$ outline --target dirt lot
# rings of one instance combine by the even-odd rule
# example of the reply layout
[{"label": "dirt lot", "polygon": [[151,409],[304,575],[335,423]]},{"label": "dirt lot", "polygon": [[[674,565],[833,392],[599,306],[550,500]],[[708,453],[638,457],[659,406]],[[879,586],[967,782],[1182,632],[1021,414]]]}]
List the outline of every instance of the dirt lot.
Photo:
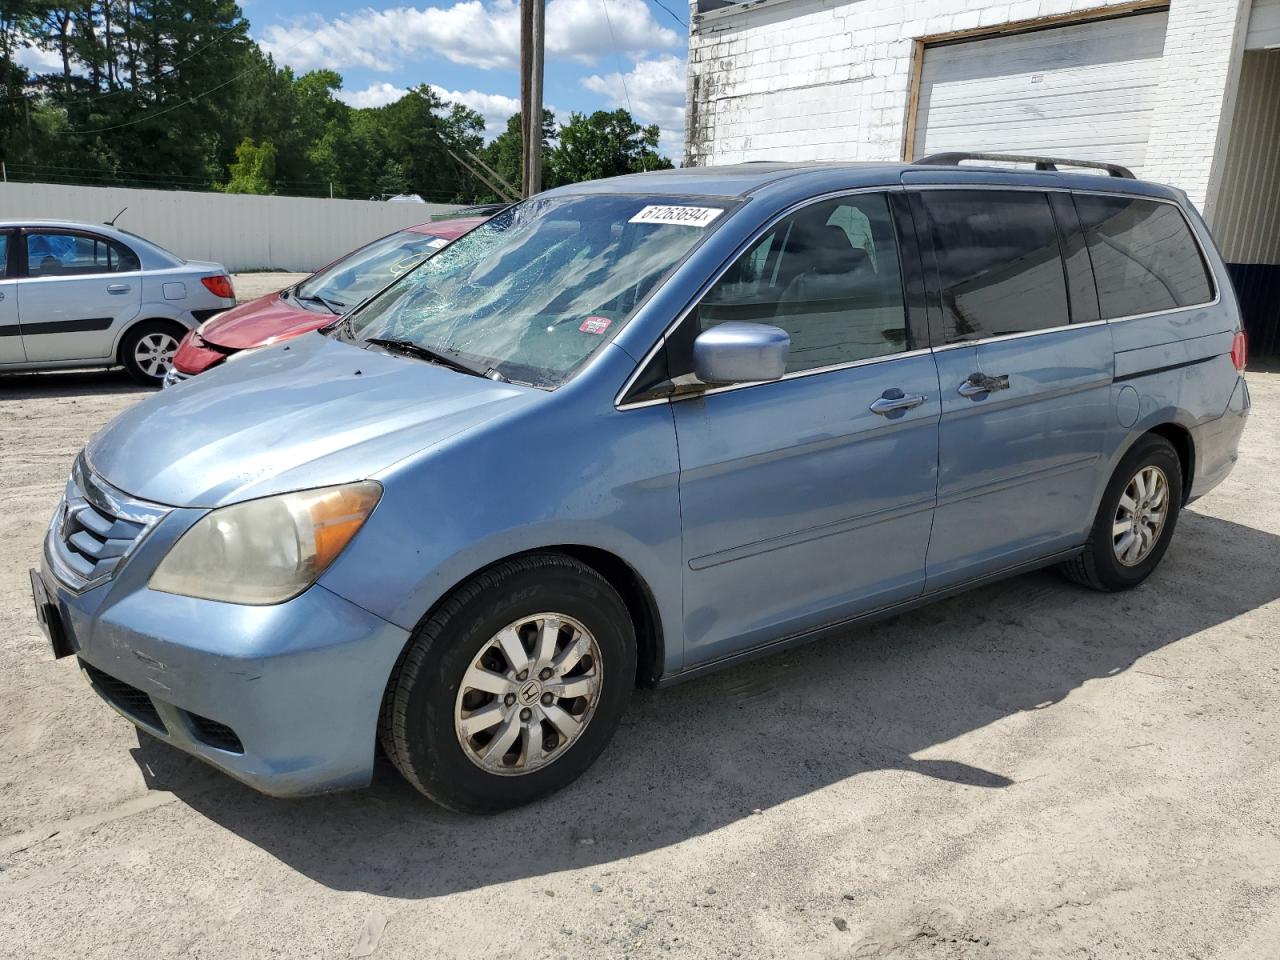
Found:
[{"label": "dirt lot", "polygon": [[276,272],[263,272],[259,273],[243,273],[233,275],[233,285],[239,302],[244,302],[289,286],[305,278],[308,274]]},{"label": "dirt lot", "polygon": [[547,802],[504,816],[474,820],[437,811],[384,769],[372,790],[298,802],[269,800],[146,736],[112,713],[84,683],[72,661],[53,662],[33,620],[26,574],[75,452],[106,419],[144,394],[114,373],[0,378],[0,955],[29,958],[320,957],[434,958],[773,957],[1015,958],[1035,957],[1278,958],[1280,943],[1280,373],[1251,374],[1255,404],[1238,467],[1228,483],[1184,514],[1173,548],[1154,579],[1128,595],[1092,595],[1047,572],[1005,582],[839,638],[637,699],[612,747],[581,783]]}]

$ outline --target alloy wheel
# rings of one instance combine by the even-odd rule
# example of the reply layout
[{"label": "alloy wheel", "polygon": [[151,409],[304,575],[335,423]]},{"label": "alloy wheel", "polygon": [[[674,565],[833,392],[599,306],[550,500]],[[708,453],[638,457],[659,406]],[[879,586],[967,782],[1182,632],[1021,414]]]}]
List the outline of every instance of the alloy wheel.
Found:
[{"label": "alloy wheel", "polygon": [[565,755],[586,729],[600,700],[603,676],[600,648],[591,632],[581,622],[561,613],[537,613],[510,623],[487,641],[464,674],[455,703],[455,732],[467,758],[487,772],[502,775],[522,775],[538,769]]},{"label": "alloy wheel", "polygon": [[1148,465],[1139,469],[1127,485],[1120,498],[1113,524],[1113,550],[1118,561],[1125,566],[1136,566],[1148,557],[1159,539],[1169,512],[1169,484],[1165,474],[1158,466]]},{"label": "alloy wheel", "polygon": [[178,347],[178,339],[171,334],[164,332],[152,332],[140,338],[134,348],[133,358],[139,369],[151,377],[159,379],[167,372]]}]

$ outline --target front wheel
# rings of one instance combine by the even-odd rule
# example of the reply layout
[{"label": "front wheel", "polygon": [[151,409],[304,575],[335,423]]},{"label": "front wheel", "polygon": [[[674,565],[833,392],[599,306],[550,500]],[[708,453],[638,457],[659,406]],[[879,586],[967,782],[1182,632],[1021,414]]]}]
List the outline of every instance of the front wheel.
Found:
[{"label": "front wheel", "polygon": [[463,812],[493,812],[532,802],[569,784],[593,762],[611,739],[634,686],[637,654],[634,630],[625,605],[615,590],[591,568],[565,555],[545,554],[504,562],[475,577],[452,594],[416,630],[391,679],[380,724],[380,738],[385,752],[410,783],[438,804]]},{"label": "front wheel", "polygon": [[1116,591],[1133,587],[1145,580],[1160,562],[1172,539],[1182,501],[1184,480],[1178,455],[1169,441],[1157,435],[1149,434],[1138,440],[1121,461],[1105,491],[1085,548],[1079,556],[1061,566],[1062,571],[1071,580],[1101,591]]}]

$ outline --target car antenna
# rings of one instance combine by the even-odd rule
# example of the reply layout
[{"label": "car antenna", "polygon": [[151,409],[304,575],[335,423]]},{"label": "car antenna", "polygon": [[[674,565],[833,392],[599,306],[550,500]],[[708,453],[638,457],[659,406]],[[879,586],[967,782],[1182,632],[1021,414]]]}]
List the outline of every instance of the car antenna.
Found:
[{"label": "car antenna", "polygon": [[104,222],[106,225],[114,227],[116,221],[123,213],[127,211],[128,207],[126,206],[119,211],[114,217],[109,220]]}]

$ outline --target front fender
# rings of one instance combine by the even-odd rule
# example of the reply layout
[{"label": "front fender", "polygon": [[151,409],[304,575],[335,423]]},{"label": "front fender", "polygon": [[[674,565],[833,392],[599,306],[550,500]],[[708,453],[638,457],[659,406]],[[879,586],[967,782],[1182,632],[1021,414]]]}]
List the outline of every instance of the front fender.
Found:
[{"label": "front fender", "polygon": [[409,630],[452,589],[483,568],[517,554],[558,546],[581,546],[606,551],[629,565],[644,581],[655,601],[665,640],[665,671],[679,670],[684,660],[681,624],[681,555],[677,457],[672,417],[666,404],[623,411],[608,406],[594,415],[575,408],[575,398],[567,391],[537,413],[504,419],[442,445],[378,475],[385,494],[367,525],[320,581],[326,588],[391,622]]}]

